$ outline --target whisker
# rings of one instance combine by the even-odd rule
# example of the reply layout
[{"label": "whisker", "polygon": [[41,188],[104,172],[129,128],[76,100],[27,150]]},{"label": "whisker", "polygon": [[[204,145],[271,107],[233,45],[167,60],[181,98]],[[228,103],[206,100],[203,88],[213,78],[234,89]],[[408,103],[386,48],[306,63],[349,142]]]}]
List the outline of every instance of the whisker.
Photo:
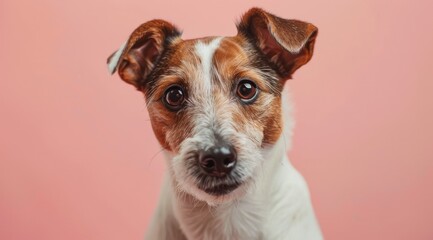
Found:
[{"label": "whisker", "polygon": [[149,162],[148,166],[149,168],[152,163],[154,158],[164,150],[165,149],[161,147],[161,149],[153,155]]}]

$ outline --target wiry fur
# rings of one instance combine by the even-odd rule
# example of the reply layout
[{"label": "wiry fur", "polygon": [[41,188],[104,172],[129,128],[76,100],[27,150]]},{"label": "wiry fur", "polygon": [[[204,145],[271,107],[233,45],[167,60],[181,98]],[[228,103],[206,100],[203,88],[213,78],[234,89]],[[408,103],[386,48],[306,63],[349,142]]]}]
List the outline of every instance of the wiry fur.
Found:
[{"label": "wiry fur", "polygon": [[[309,61],[312,55],[317,30],[313,25],[299,21],[281,19],[260,9],[251,9],[242,19],[238,26],[239,34],[233,37],[211,37],[183,41],[179,36],[180,32],[171,24],[162,20],[154,20],[142,25],[133,32],[126,44],[109,59],[110,70],[117,71],[123,80],[133,85],[145,94],[154,133],[164,150],[168,170],[159,205],[147,234],[147,240],[182,240],[267,239],[314,240],[322,238],[309,198],[308,188],[303,178],[290,164],[285,151],[290,147],[293,123],[289,98],[283,92],[283,85],[296,69]],[[198,163],[199,153],[207,150],[222,142],[232,145],[236,153],[236,166],[222,178],[204,173]],[[175,111],[168,109],[163,100],[165,91],[172,86],[181,86],[184,90],[185,101],[180,109]],[[239,98],[236,91],[238,84],[246,78],[256,85],[258,93],[254,102],[246,103]],[[223,189],[223,194],[213,194],[209,189]]]},{"label": "wiry fur", "polygon": [[[263,132],[250,125],[245,132],[250,135],[236,131],[231,114],[238,105],[226,99],[221,101],[212,96],[219,96],[215,92],[219,89],[211,86],[216,84],[211,81],[212,74],[215,70],[209,66],[216,43],[220,42],[222,38],[215,38],[207,45],[200,41],[196,42],[196,51],[201,64],[194,72],[196,78],[202,79],[191,87],[189,99],[194,105],[189,114],[194,116],[194,127],[190,137],[185,139],[181,144],[179,153],[166,152],[167,163],[169,170],[161,198],[164,199],[161,204],[148,233],[147,239],[303,239],[322,239],[310,202],[307,187],[301,175],[290,165],[286,156],[286,148],[291,145],[290,137],[292,132],[293,120],[290,115],[291,109],[288,97],[283,97],[283,108],[286,112],[284,132],[276,143],[262,147]],[[239,188],[228,194],[216,197],[205,193],[197,187],[201,183],[196,177],[189,163],[194,163],[194,152],[212,146],[215,140],[215,133],[233,143],[238,149],[238,168],[235,169],[237,177],[224,179],[225,182],[238,181],[243,183]],[[267,107],[274,95],[270,95],[263,105]],[[221,184],[222,181],[215,182],[209,181],[206,185]]]}]

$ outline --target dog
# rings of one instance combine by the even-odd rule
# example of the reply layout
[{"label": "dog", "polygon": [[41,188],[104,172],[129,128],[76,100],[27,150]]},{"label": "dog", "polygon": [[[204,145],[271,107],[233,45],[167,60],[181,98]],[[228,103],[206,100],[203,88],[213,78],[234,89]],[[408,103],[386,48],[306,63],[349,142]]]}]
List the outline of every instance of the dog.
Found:
[{"label": "dog", "polygon": [[226,240],[281,239],[298,240],[323,239],[311,204],[308,188],[303,178],[290,163],[285,152],[290,146],[293,123],[290,100],[283,88],[294,72],[311,59],[318,30],[314,25],[298,20],[289,20],[278,17],[259,8],[252,8],[243,15],[237,25],[238,32],[236,36],[226,37],[207,37],[189,40],[181,40],[181,32],[169,22],[157,19],[146,22],[133,31],[129,38],[108,60],[108,66],[112,75],[117,71],[121,79],[143,93],[145,97],[153,131],[163,150],[168,168],[159,204],[145,238],[152,240]]}]

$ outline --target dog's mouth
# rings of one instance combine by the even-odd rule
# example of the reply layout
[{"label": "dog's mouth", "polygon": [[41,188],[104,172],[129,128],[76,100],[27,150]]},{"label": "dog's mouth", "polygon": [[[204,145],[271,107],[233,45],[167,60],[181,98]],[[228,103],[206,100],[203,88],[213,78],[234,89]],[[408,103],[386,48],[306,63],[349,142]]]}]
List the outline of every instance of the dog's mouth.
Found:
[{"label": "dog's mouth", "polygon": [[216,186],[205,188],[201,186],[199,186],[199,188],[208,194],[215,196],[220,196],[225,195],[230,193],[236,189],[242,184],[238,183],[235,183],[233,184],[221,184]]}]

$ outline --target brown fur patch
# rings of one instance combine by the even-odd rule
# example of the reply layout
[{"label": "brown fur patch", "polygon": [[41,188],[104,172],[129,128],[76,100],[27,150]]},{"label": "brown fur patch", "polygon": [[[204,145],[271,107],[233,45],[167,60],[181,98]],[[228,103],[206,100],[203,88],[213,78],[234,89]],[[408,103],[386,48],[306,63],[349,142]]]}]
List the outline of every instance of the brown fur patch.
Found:
[{"label": "brown fur patch", "polygon": [[183,86],[186,91],[186,99],[188,96],[188,90],[192,83],[189,77],[191,72],[195,70],[192,66],[197,65],[197,59],[193,53],[193,47],[196,40],[189,40],[185,41],[178,41],[172,44],[163,59],[156,67],[152,74],[151,78],[145,84],[144,92],[148,103],[148,110],[154,132],[158,140],[163,148],[174,152],[178,151],[181,142],[191,133],[193,128],[191,119],[193,116],[188,115],[185,109],[175,112],[168,110],[163,104],[162,99],[166,90],[174,84]]},{"label": "brown fur patch", "polygon": [[[282,131],[281,102],[281,95],[279,91],[275,91],[275,88],[281,89],[282,85],[279,81],[276,85],[273,79],[268,79],[263,76],[269,76],[269,73],[263,73],[258,65],[266,66],[266,62],[261,62],[255,55],[254,49],[250,48],[248,43],[243,37],[235,36],[237,37],[225,38],[221,41],[220,46],[215,53],[214,58],[214,63],[225,89],[231,89],[235,90],[239,80],[246,79],[252,80],[260,90],[257,100],[251,104],[238,104],[237,111],[234,111],[233,116],[234,125],[240,132],[246,132],[245,126],[252,126],[258,130],[263,132],[263,137],[261,145],[275,143],[278,139]],[[276,74],[273,76],[276,78]]]}]

